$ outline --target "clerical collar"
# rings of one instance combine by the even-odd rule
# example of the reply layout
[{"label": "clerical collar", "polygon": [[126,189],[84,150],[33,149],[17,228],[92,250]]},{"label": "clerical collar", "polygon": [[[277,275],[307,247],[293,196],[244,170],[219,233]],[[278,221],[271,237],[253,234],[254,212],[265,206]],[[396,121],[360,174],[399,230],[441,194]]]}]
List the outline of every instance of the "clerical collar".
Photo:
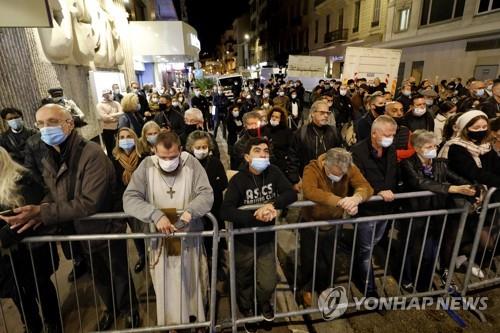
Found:
[{"label": "clerical collar", "polygon": [[19,131],[18,129],[18,131],[12,128],[9,129],[11,129],[13,133],[18,134],[22,132],[24,128],[23,125]]}]

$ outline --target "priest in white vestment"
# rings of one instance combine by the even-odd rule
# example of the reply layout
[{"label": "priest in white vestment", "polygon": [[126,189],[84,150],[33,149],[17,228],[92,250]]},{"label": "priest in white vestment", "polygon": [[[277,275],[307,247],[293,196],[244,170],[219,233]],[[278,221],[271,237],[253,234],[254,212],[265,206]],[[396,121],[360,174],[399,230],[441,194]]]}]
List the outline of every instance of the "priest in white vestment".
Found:
[{"label": "priest in white vestment", "polygon": [[[210,212],[213,202],[213,193],[205,170],[195,157],[186,152],[182,152],[179,138],[175,133],[163,132],[158,135],[155,147],[155,155],[146,158],[135,171],[123,197],[124,211],[151,226],[150,231],[170,234],[176,230],[174,225],[177,221],[168,218],[164,212],[166,209],[183,211],[179,219],[189,223],[180,231],[203,231],[202,217]],[[180,242],[178,238],[163,239],[153,242],[148,255],[152,280],[156,295],[158,325],[169,325],[190,323],[193,319],[197,322],[205,322],[205,310],[208,300],[208,269],[202,237],[184,237]]]}]

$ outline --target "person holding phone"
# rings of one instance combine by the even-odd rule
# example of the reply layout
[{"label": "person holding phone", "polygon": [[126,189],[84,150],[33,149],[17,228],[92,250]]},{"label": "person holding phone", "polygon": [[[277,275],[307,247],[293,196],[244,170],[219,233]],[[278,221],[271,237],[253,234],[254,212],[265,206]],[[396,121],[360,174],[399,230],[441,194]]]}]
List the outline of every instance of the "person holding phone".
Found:
[{"label": "person holding phone", "polygon": [[[32,245],[17,244],[16,248],[11,248],[12,265],[9,256],[2,253],[0,260],[0,298],[12,298],[28,331],[33,332],[41,332],[42,324],[38,310],[37,301],[42,310],[46,328],[48,332],[56,332],[60,330],[59,313],[56,290],[50,278],[54,271],[53,268],[58,269],[59,260],[55,244],[41,243]],[[29,171],[13,160],[5,149],[0,147],[0,204],[0,242],[2,249],[14,245],[24,237],[36,234],[43,233],[42,227],[19,235],[16,228],[12,228],[5,220],[16,215],[15,208],[28,204],[37,204],[43,199],[43,186],[34,180]],[[35,272],[33,272],[31,263],[31,254],[33,261]],[[16,287],[16,278],[19,284],[19,291]],[[51,261],[51,245],[52,247],[53,263]],[[38,286],[38,293],[35,287]]]}]

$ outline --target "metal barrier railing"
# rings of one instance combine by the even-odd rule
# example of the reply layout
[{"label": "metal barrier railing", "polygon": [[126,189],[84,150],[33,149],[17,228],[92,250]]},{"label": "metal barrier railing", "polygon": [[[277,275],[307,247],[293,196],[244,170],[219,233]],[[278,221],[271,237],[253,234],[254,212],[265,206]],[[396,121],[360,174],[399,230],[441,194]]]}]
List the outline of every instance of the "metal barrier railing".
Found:
[{"label": "metal barrier railing", "polygon": [[[467,293],[500,284],[500,279],[498,267],[493,263],[497,252],[500,236],[500,221],[499,216],[500,206],[500,202],[492,202],[493,196],[499,194],[496,188],[490,188],[485,197],[481,209],[474,236],[472,247],[463,286],[461,293],[464,297]],[[473,273],[473,269],[476,269],[475,277]]]},{"label": "metal barrier railing", "polygon": [[[368,223],[375,224],[379,222],[386,223],[391,220],[391,235],[394,235],[395,221],[407,222],[409,228],[404,246],[404,252],[398,282],[398,290],[401,290],[403,270],[407,265],[406,260],[413,248],[409,249],[410,237],[413,224],[417,224],[421,219],[425,219],[424,235],[422,241],[422,248],[419,254],[418,266],[416,271],[413,290],[405,296],[423,296],[448,295],[455,267],[455,262],[467,217],[467,212],[465,208],[442,210],[362,217],[329,221],[321,221],[249,228],[234,229],[232,223],[226,223],[228,242],[230,270],[231,316],[232,329],[235,333],[239,324],[263,320],[263,317],[258,315],[257,296],[257,255],[256,251],[258,234],[269,232],[274,232],[274,248],[275,262],[278,262],[277,254],[278,240],[277,234],[281,231],[293,231],[295,235],[294,257],[293,282],[293,298],[297,301],[297,295],[299,236],[299,230],[314,229],[314,259],[312,271],[312,282],[313,304],[315,300],[314,294],[316,278],[319,232],[321,227],[330,227],[335,229],[332,249],[330,285],[332,287],[335,280],[335,273],[339,244],[339,229],[348,224],[354,225],[353,240],[347,275],[347,287],[348,299],[351,295],[351,288],[353,276],[354,256],[359,226]],[[432,282],[432,274],[425,292],[416,292],[419,276],[421,271],[425,248],[430,234],[429,229],[430,223],[435,223],[437,217],[441,217],[441,228],[437,242],[437,250],[441,249],[444,240],[453,244],[451,259],[448,268],[448,273],[445,283],[437,290],[431,290]],[[238,306],[237,302],[238,292],[236,287],[235,236],[253,235],[253,316],[249,317],[237,318]],[[279,312],[274,313],[275,318],[290,317],[322,312],[318,307],[310,307],[291,311]],[[458,229],[454,240],[443,239],[448,217],[452,215],[458,216]],[[396,194],[394,199],[403,199],[433,196],[435,194],[428,191]],[[384,262],[383,283],[383,290],[388,276],[389,261],[392,239],[390,238],[387,254]],[[374,227],[371,236],[369,261],[372,261],[376,227]],[[288,207],[303,207],[315,205],[314,202],[304,201],[295,203]],[[436,270],[439,255],[435,254],[432,260],[432,273]],[[258,209],[260,205],[243,206],[239,209],[250,210]],[[364,283],[365,287],[361,294],[366,295],[367,290],[369,269]],[[374,196],[368,201],[379,201],[383,199],[378,196]],[[354,307],[354,303],[350,300],[347,307]],[[274,292],[274,304],[276,305],[277,292]]]},{"label": "metal barrier railing", "polygon": [[[147,321],[145,327],[120,330],[126,332],[151,332],[178,329],[207,328],[214,333],[216,329],[216,292],[219,238],[224,237],[228,240],[231,328],[235,332],[240,324],[263,320],[258,313],[256,292],[257,288],[257,240],[265,233],[274,233],[274,260],[278,262],[278,233],[290,233],[296,239],[290,251],[293,255],[293,273],[287,277],[293,297],[296,301],[300,291],[298,262],[300,249],[299,234],[309,231],[312,235],[310,249],[313,254],[311,286],[313,301],[311,306],[302,308],[297,305],[292,309],[280,311],[275,307],[275,317],[280,318],[317,313],[323,311],[315,305],[317,284],[318,256],[322,248],[319,244],[326,228],[330,230],[332,242],[329,257],[331,269],[326,278],[330,287],[337,283],[347,287],[349,308],[354,308],[353,295],[367,295],[368,273],[374,273],[381,278],[381,285],[378,289],[389,295],[402,296],[403,277],[407,268],[411,271],[413,287],[403,295],[409,297],[448,295],[454,291],[451,285],[468,215],[466,207],[454,209],[425,211],[341,219],[330,221],[319,221],[250,228],[234,229],[232,223],[226,223],[226,230],[218,231],[216,219],[210,214],[206,215],[213,224],[213,231],[187,232],[178,232],[173,235],[139,233],[135,234],[82,235],[62,236],[42,236],[26,238],[21,242],[28,247],[32,276],[37,275],[34,259],[37,244],[60,242],[83,242],[90,250],[92,242],[103,241],[107,242],[107,257],[112,261],[110,245],[113,241],[140,239],[146,243],[159,238],[212,238],[212,252],[210,277],[209,318],[202,322],[189,322],[173,325],[151,325]],[[487,238],[492,241],[492,254],[496,253],[499,238],[497,229],[493,228],[497,223],[499,203],[490,203],[494,192],[493,188],[485,198],[479,219],[471,253],[471,257],[463,285],[458,289],[462,295],[495,284],[500,284],[500,277],[492,272],[493,258],[487,256],[486,249],[481,253],[481,233],[487,224]],[[371,267],[362,281],[361,288],[355,289],[354,277],[356,269],[355,253],[360,242],[358,238],[364,227],[383,224],[388,226],[388,240],[385,257],[380,260],[380,268],[376,271]],[[238,292],[236,285],[235,239],[244,235],[253,237],[253,316],[238,316]],[[63,312],[68,312],[68,306],[75,310],[69,318],[75,321],[80,331],[84,331],[83,322],[90,320],[88,314],[82,314],[80,309],[90,302],[95,308],[95,317],[99,321],[99,309],[94,278],[95,272],[91,271],[92,285],[82,298],[79,294],[78,282],[74,281],[69,291],[75,293],[74,304],[67,305],[58,285],[57,268],[57,252],[50,246],[50,260],[54,274],[53,280],[56,284],[58,316],[63,329],[65,322]],[[417,288],[425,270],[430,269],[434,276],[439,263],[441,268],[448,268],[448,274],[443,284],[432,289],[433,278],[424,281],[425,288]],[[479,253],[481,266],[488,262],[487,278],[476,280],[472,275],[472,264]],[[83,220],[123,219],[130,217],[123,213],[104,213],[89,217]],[[377,228],[373,227],[368,233],[369,262],[373,262]],[[431,196],[435,193],[425,191],[395,194],[396,200]],[[437,254],[445,245],[450,248],[449,264],[440,262],[441,256]],[[12,257],[10,257],[16,287],[19,294],[21,286]],[[128,246],[126,250],[129,295],[133,287],[129,267]],[[146,319],[150,317],[150,301],[149,288],[146,288]],[[297,208],[316,205],[309,201],[301,201],[288,206]],[[430,238],[435,255],[428,257],[424,251]],[[455,237],[450,238],[445,230],[452,224],[457,225]],[[4,310],[0,302],[0,314],[5,331],[8,332]],[[38,301],[42,297],[38,280],[34,278]],[[21,316],[26,322],[26,312],[21,298]],[[397,279],[397,289],[392,288],[391,277]],[[239,209],[256,209],[260,205],[250,205]],[[382,197],[374,196],[368,201],[381,201]],[[129,299],[130,315],[133,309],[132,300]],[[422,246],[419,251],[414,242],[420,242]],[[147,287],[149,276],[146,269],[145,279]],[[274,306],[278,293],[283,291],[275,291],[274,296]],[[416,264],[416,269],[408,268],[412,262]],[[394,236],[398,227],[400,232],[398,238]],[[395,261],[398,269],[391,269]],[[340,265],[343,259],[348,265]],[[149,254],[146,250],[146,263]]]},{"label": "metal barrier railing", "polygon": [[[42,244],[49,244],[50,254],[50,260],[54,274],[55,289],[59,316],[59,322],[62,332],[67,332],[63,318],[63,304],[57,271],[58,261],[57,250],[50,245],[56,242],[66,242],[70,244],[71,259],[73,263],[73,244],[77,242],[87,244],[90,264],[91,285],[88,293],[82,298],[79,292],[78,282],[76,277],[69,289],[73,289],[76,303],[72,312],[76,312],[78,323],[69,330],[84,331],[84,323],[90,320],[89,316],[83,318],[82,309],[82,303],[88,305],[89,301],[95,309],[95,316],[98,323],[100,308],[97,298],[100,290],[96,286],[96,275],[100,273],[95,270],[96,253],[92,249],[92,243],[99,242],[106,242],[105,248],[111,269],[109,278],[113,303],[112,309],[113,313],[114,330],[117,330],[117,310],[118,304],[114,304],[117,298],[114,288],[116,276],[113,272],[113,261],[120,260],[119,256],[112,257],[112,247],[116,241],[143,240],[146,248],[145,255],[146,313],[147,327],[134,327],[119,331],[126,332],[153,332],[170,330],[206,328],[211,332],[215,332],[217,266],[218,240],[219,234],[217,221],[213,215],[209,213],[205,216],[211,221],[213,227],[212,231],[186,232],[176,232],[170,235],[158,233],[113,234],[91,235],[49,236],[39,236],[26,238],[21,241],[28,248],[31,272],[36,290],[36,299],[43,305],[42,292],[39,285],[33,247]],[[164,239],[179,239],[181,245],[180,256],[184,253],[184,241],[188,239],[198,239],[198,251],[204,246],[201,240],[208,237],[212,238],[212,253],[208,302],[208,319],[201,322],[183,322],[170,325],[149,325],[150,311],[150,300],[155,298],[149,296],[149,254],[146,246],[153,240]],[[128,288],[129,300],[129,313],[132,319],[135,311],[139,311],[139,305],[134,305],[132,299],[135,294],[134,284],[131,277],[129,261],[130,257],[128,247],[125,243],[125,252],[120,254],[126,259],[127,275],[127,286],[121,288]],[[18,294],[20,299],[20,312],[23,323],[27,323],[27,316],[21,296],[24,292],[23,287],[19,282],[20,275],[16,273],[17,267],[12,259],[11,250],[7,249]],[[95,215],[81,220],[125,219],[131,216],[123,213],[105,213]],[[200,295],[198,279],[201,275],[199,266],[193,273],[197,283],[193,294]],[[0,301],[0,312],[6,333],[8,333],[7,321],[3,307]],[[46,313],[42,305],[41,318],[43,327],[45,331]],[[181,297],[180,316],[181,320],[187,314],[183,314],[182,299],[184,292],[181,291]],[[185,264],[181,264],[180,281],[184,281],[183,277]],[[200,257],[201,253],[197,251],[196,258]],[[196,305],[201,301],[197,297]],[[169,255],[165,252],[168,261]]]}]

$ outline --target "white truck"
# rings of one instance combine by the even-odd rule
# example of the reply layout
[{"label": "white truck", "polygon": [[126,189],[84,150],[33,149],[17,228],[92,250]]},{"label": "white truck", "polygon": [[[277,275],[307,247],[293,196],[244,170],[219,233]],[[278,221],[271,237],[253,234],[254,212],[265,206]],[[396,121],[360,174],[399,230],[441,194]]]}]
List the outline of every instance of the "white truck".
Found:
[{"label": "white truck", "polygon": [[347,47],[345,53],[342,80],[346,81],[349,79],[365,78],[369,81],[378,77],[381,81],[386,83],[388,89],[394,94],[396,90],[398,72],[402,50],[398,49],[367,48],[363,47]]}]

